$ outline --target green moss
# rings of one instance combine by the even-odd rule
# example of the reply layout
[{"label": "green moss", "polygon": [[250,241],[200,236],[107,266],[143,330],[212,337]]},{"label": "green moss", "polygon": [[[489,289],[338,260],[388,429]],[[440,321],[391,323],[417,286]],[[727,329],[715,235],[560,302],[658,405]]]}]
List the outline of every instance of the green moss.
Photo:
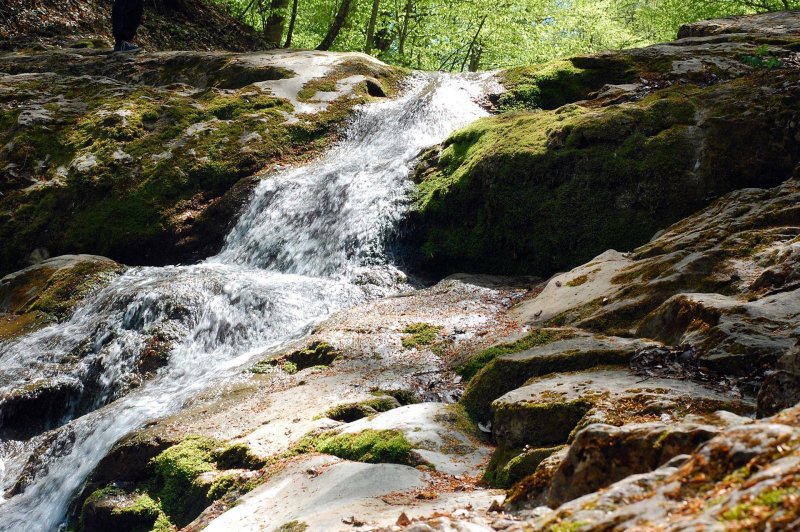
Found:
[{"label": "green moss", "polygon": [[566,286],[571,287],[576,287],[580,286],[584,284],[589,280],[588,275],[582,275],[577,277],[576,277],[568,282],[567,281]]},{"label": "green moss", "polygon": [[392,463],[414,465],[414,461],[411,455],[412,447],[401,432],[396,430],[386,430],[378,431],[369,429],[355,434],[342,434],[322,437],[317,440],[314,449],[318,452],[329,454],[348,460],[370,463]]},{"label": "green moss", "polygon": [[[124,523],[137,522],[148,522],[153,524],[143,526],[140,530],[151,530],[155,532],[166,532],[171,530],[171,523],[158,504],[148,494],[142,494],[137,497],[132,505],[128,506],[114,508],[112,511],[112,516],[122,518],[120,523],[124,528]],[[127,530],[135,531],[135,528],[127,528]]]},{"label": "green moss", "polygon": [[[426,154],[417,170],[408,244],[416,253],[417,266],[431,274],[446,275],[459,271],[500,274],[551,274],[585,262],[607,249],[629,250],[647,242],[654,233],[706,205],[712,195],[746,186],[772,186],[792,172],[777,146],[791,150],[771,124],[790,107],[785,95],[765,99],[754,80],[738,80],[709,87],[671,86],[628,104],[594,108],[567,105],[554,111],[512,112],[482,119],[451,135],[441,147]],[[740,126],[759,139],[753,143],[738,133]],[[697,129],[700,115],[708,127]],[[766,163],[767,159],[779,163],[780,169]],[[736,160],[736,165],[725,164],[723,160]]]},{"label": "green moss", "polygon": [[496,449],[488,466],[483,478],[490,486],[498,488],[509,488],[524,478],[534,473],[541,462],[554,453],[562,449],[561,446],[541,448],[515,449],[506,450],[502,445]]},{"label": "green moss", "polygon": [[442,328],[441,326],[436,326],[426,323],[417,323],[407,326],[403,331],[408,335],[402,339],[402,344],[404,348],[409,349],[421,346],[427,346],[433,344]]},{"label": "green moss", "polygon": [[498,443],[510,448],[528,445],[535,447],[558,445],[566,443],[570,435],[594,404],[592,400],[587,398],[582,398],[571,401],[550,401],[523,403],[496,403],[492,404],[493,418],[493,424]]},{"label": "green moss", "polygon": [[578,68],[572,60],[560,60],[536,66],[512,68],[502,73],[502,83],[507,90],[499,99],[498,106],[501,111],[543,109],[555,109],[566,104],[586,99],[590,93],[599,89],[605,84],[629,82],[634,78],[629,64],[621,58],[605,61],[601,68]]},{"label": "green moss", "polygon": [[584,521],[575,521],[573,522],[563,522],[555,524],[549,526],[548,531],[551,532],[577,532],[591,523]]},{"label": "green moss", "polygon": [[298,92],[298,99],[301,101],[310,101],[319,92],[335,92],[337,86],[336,81],[327,79],[317,79],[309,82]]},{"label": "green moss", "polygon": [[376,396],[390,396],[397,400],[401,406],[404,406],[412,404],[417,404],[421,402],[421,400],[415,392],[411,390],[401,389],[373,389],[370,393]]},{"label": "green moss", "polygon": [[218,469],[249,469],[254,470],[262,468],[266,463],[266,461],[254,455],[246,444],[240,443],[236,443],[228,446],[222,449],[215,450],[212,455]]},{"label": "green moss", "polygon": [[[130,494],[117,487],[109,486],[94,492],[84,501],[78,525],[79,530],[93,530],[104,527],[111,527],[132,532],[144,532],[148,531],[167,532],[172,529],[172,524],[162,510],[159,504],[147,494],[137,492]],[[99,505],[107,505],[104,509],[98,509]]]},{"label": "green moss", "polygon": [[309,368],[330,366],[341,354],[341,352],[326,342],[316,341],[304,349],[298,350],[286,355],[275,358],[270,358],[259,362],[248,371],[258,374],[262,374],[270,372],[276,366],[280,366],[282,370],[290,374]]},{"label": "green moss", "polygon": [[212,482],[208,488],[206,499],[209,501],[213,501],[221,498],[235,489],[241,486],[240,476],[229,474],[227,475],[223,475]]},{"label": "green moss", "polygon": [[283,524],[276,529],[276,532],[305,532],[308,528],[307,523],[300,521],[295,520],[295,521],[288,522]]},{"label": "green moss", "polygon": [[59,320],[63,319],[73,311],[78,301],[99,286],[106,284],[113,275],[120,272],[122,268],[118,264],[100,261],[87,261],[81,262],[70,268],[56,271],[48,280],[42,291],[35,300],[30,303],[24,312],[43,312]]},{"label": "green moss", "polygon": [[514,342],[497,345],[469,357],[467,361],[458,367],[455,371],[465,379],[470,379],[492,360],[501,355],[523,351],[559,340],[571,337],[572,333],[565,331],[561,331],[537,329],[527,334],[526,336]]},{"label": "green moss", "polygon": [[727,521],[740,521],[749,519],[754,517],[759,510],[759,518],[763,520],[765,510],[768,515],[773,513],[780,509],[785,503],[787,497],[798,492],[797,488],[780,488],[766,491],[760,494],[752,500],[748,502],[741,503],[728,510],[721,515],[722,520]]},{"label": "green moss", "polygon": [[[355,105],[368,99],[366,94],[332,103],[326,111],[302,117],[301,123],[287,124],[285,113],[294,110],[289,103],[242,82],[254,70],[231,64],[216,72],[225,79],[208,81],[234,90],[209,89],[193,94],[169,88],[144,85],[109,85],[100,79],[60,76],[55,81],[44,74],[13,88],[16,98],[11,109],[0,112],[0,123],[9,123],[9,128],[0,128],[0,143],[13,149],[0,155],[4,164],[14,164],[21,178],[0,183],[0,241],[0,274],[18,269],[34,247],[45,247],[54,255],[85,252],[108,256],[127,264],[165,263],[196,257],[195,240],[186,240],[187,230],[204,217],[205,209],[244,177],[250,176],[273,163],[290,164],[310,157],[329,144]],[[58,95],[86,103],[86,110],[64,112],[58,104],[49,104],[52,122],[24,127],[15,126],[20,108],[45,97],[54,101]],[[402,76],[399,70],[377,65],[373,68],[353,65],[354,70],[368,72],[394,89]],[[80,172],[71,166],[73,159],[89,155],[96,160],[95,166]],[[280,79],[286,72],[268,73],[256,68],[259,79]],[[169,73],[147,70],[144,80],[155,82]],[[24,191],[32,179],[57,184]],[[175,250],[171,245],[189,246]],[[213,248],[214,242],[201,244]]]},{"label": "green moss", "polygon": [[210,501],[208,497],[209,487],[196,482],[200,475],[214,470],[213,451],[219,444],[210,438],[200,437],[188,437],[181,442],[167,449],[151,460],[150,464],[155,474],[153,492],[158,498],[166,514],[179,526],[185,525],[205,508]]},{"label": "green moss", "polygon": [[397,408],[401,406],[396,398],[389,396],[377,397],[377,398],[356,403],[350,403],[337,406],[326,411],[323,416],[327,418],[348,423],[366,417]]}]

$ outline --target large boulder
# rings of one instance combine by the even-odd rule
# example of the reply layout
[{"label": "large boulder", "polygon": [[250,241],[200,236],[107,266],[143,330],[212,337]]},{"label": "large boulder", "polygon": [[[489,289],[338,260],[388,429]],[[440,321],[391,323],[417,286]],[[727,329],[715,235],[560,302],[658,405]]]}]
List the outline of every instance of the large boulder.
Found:
[{"label": "large boulder", "polygon": [[785,23],[779,33],[752,23],[742,27],[745,33],[679,40],[668,45],[576,58],[553,65],[505,73],[508,92],[499,100],[504,113],[477,122],[456,133],[425,156],[416,173],[417,188],[409,228],[409,242],[421,269],[441,274],[462,271],[551,274],[584,262],[608,248],[628,250],[646,242],[653,234],[710,203],[716,196],[744,187],[773,187],[789,177],[800,159],[800,116],[795,105],[800,75],[792,60],[800,13],[792,12],[779,16]]},{"label": "large boulder", "polygon": [[576,330],[568,337],[519,351],[500,355],[493,359],[470,380],[461,401],[465,406],[472,417],[481,421],[490,420],[493,400],[521,386],[529,379],[558,372],[582,370],[604,365],[626,365],[637,350],[653,344],[633,339],[610,337],[589,334]]},{"label": "large boulder", "polygon": [[753,405],[730,394],[687,381],[659,378],[643,378],[626,369],[593,369],[588,371],[558,374],[534,379],[524,386],[506,394],[492,403],[493,417],[493,433],[499,444],[508,448],[526,446],[539,447],[564,443],[579,429],[593,423],[603,423],[617,425],[638,421],[675,420],[690,414],[707,415],[719,409],[731,409],[743,414],[753,412]]},{"label": "large boulder", "polygon": [[531,520],[529,526],[536,530],[554,527],[578,530],[604,529],[653,528],[672,530],[702,529],[755,530],[794,530],[800,518],[798,499],[800,460],[796,444],[800,430],[800,408],[795,407],[771,418],[756,422],[738,423],[720,430],[719,434],[691,453],[652,472],[630,476],[602,490],[565,503],[543,517]]},{"label": "large boulder", "polygon": [[116,275],[125,270],[123,266],[107,258],[87,255],[74,255],[57,257],[40,262],[0,279],[0,342],[28,333],[49,323],[62,321],[70,316],[79,302],[92,292],[104,286]]}]

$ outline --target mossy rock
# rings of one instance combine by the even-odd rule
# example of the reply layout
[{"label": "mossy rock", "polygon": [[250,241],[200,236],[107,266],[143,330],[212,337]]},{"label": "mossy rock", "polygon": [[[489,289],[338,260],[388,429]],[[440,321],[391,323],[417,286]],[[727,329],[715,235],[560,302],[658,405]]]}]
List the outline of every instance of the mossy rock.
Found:
[{"label": "mossy rock", "polygon": [[151,460],[150,465],[154,474],[150,490],[158,499],[163,510],[176,525],[184,526],[197,516],[213,500],[209,494],[211,486],[200,480],[202,474],[215,471],[213,452],[220,445],[214,440],[206,437],[192,436],[170,447]]},{"label": "mossy rock", "polygon": [[469,355],[466,361],[459,365],[456,369],[457,373],[466,379],[470,379],[475,375],[484,367],[500,355],[524,351],[539,346],[544,345],[562,339],[566,339],[572,336],[572,332],[568,330],[550,329],[535,329],[518,340],[511,342],[496,345],[475,354]]},{"label": "mossy rock", "polygon": [[502,72],[500,81],[506,90],[498,99],[497,106],[503,112],[514,110],[556,109],[564,105],[588,98],[591,93],[598,90],[607,84],[627,83],[635,80],[633,65],[623,55],[609,55],[605,61],[582,62],[580,58],[554,61],[536,66],[511,68]]},{"label": "mossy rock", "polygon": [[[314,113],[305,113],[290,121],[293,105],[252,84],[294,76],[271,58],[188,52],[161,54],[138,54],[129,64],[100,57],[52,53],[30,57],[2,56],[0,69],[15,75],[0,76],[0,89],[10,96],[0,115],[0,165],[13,170],[0,186],[0,275],[20,268],[34,249],[45,248],[52,254],[92,252],[130,265],[159,265],[192,261],[216,253],[258,179],[252,177],[274,166],[300,163],[319,153],[335,139],[356,105],[371,99],[367,86],[359,86]],[[378,80],[394,95],[404,72],[373,61],[341,57],[331,75],[333,80],[361,73]]]},{"label": "mossy rock", "polygon": [[504,447],[498,447],[493,454],[483,478],[490,486],[498,488],[508,488],[535,472],[539,465],[548,457],[561,450],[563,446],[550,447],[505,449]]},{"label": "mossy rock", "polygon": [[675,85],[654,91],[639,100],[603,107],[568,105],[552,111],[510,112],[478,121],[453,134],[443,145],[426,153],[415,174],[417,185],[405,240],[417,268],[429,274],[446,275],[460,271],[501,274],[550,274],[580,264],[608,249],[630,250],[648,241],[653,234],[708,204],[715,195],[744,187],[772,187],[788,177],[800,158],[800,149],[781,124],[791,123],[793,92],[785,87],[800,80],[800,74],[786,71],[773,79],[755,75],[709,86]]},{"label": "mossy rock", "polygon": [[356,403],[348,403],[334,407],[325,412],[324,417],[343,422],[348,423],[383,412],[398,408],[403,405],[395,398],[390,396],[385,396]]},{"label": "mossy rock", "polygon": [[12,338],[32,331],[49,323],[62,321],[70,316],[79,302],[92,292],[104,286],[116,275],[124,270],[123,266],[105,258],[86,255],[64,256],[46,260],[0,279],[0,340]]},{"label": "mossy rock", "polygon": [[238,443],[213,451],[212,457],[215,461],[217,468],[224,470],[231,469],[247,469],[256,470],[261,468],[266,464],[266,460],[254,455],[246,444]]},{"label": "mossy rock", "polygon": [[631,423],[658,422],[664,413],[678,420],[688,415],[712,419],[717,410],[726,410],[745,415],[753,413],[753,402],[687,380],[652,377],[643,382],[641,377],[627,369],[609,367],[569,373],[563,372],[549,376],[534,378],[524,386],[504,395],[492,403],[493,421],[493,433],[499,445],[506,449],[553,446],[571,441],[575,434],[592,423],[602,423],[619,426]]},{"label": "mossy rock", "polygon": [[618,365],[627,364],[637,349],[645,345],[641,341],[616,338],[603,338],[576,332],[573,338],[563,339],[519,352],[499,355],[479,371],[468,384],[461,401],[471,416],[478,421],[487,421],[491,415],[491,403],[500,396],[520,386],[533,377],[567,371],[581,370],[603,365]]},{"label": "mossy rock", "polygon": [[287,373],[292,374],[309,368],[330,366],[343,353],[326,342],[320,341],[314,341],[306,347],[281,356],[260,361],[249,370],[253,373],[258,374],[272,372],[272,368],[279,367]]},{"label": "mossy rock", "polygon": [[413,447],[406,439],[402,432],[395,430],[368,430],[353,434],[348,433],[333,435],[323,435],[316,440],[313,448],[318,452],[329,454],[348,460],[370,463],[391,463],[411,465],[417,465],[418,461],[414,457],[412,453]]},{"label": "mossy rock", "polygon": [[93,492],[83,503],[79,522],[79,530],[86,532],[109,532],[116,531],[145,532],[152,531],[167,532],[170,528],[170,523],[156,501],[145,493],[138,492],[128,493],[118,488],[110,486]]}]

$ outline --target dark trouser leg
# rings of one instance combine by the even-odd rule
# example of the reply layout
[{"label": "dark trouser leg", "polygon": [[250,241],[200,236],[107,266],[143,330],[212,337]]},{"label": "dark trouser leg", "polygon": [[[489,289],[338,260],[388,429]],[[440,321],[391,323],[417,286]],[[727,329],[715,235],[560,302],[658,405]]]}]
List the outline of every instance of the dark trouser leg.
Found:
[{"label": "dark trouser leg", "polygon": [[115,0],[112,9],[112,15],[113,35],[118,44],[120,41],[132,41],[142,18],[144,0]]}]

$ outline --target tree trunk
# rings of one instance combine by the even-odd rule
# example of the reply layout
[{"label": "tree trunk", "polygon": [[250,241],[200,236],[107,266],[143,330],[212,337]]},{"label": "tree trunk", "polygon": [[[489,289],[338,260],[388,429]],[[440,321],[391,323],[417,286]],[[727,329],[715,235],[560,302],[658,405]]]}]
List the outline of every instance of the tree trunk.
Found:
[{"label": "tree trunk", "polygon": [[476,44],[487,19],[488,15],[484,15],[482,18],[478,28],[472,40],[462,63],[460,70],[463,72],[467,64],[473,57],[473,53],[475,49]]},{"label": "tree trunk", "polygon": [[298,11],[298,0],[293,0],[293,4],[289,26],[287,33],[287,37],[283,48],[290,48],[292,44],[292,40],[296,22]]},{"label": "tree trunk", "polygon": [[289,0],[272,0],[271,5],[270,14],[264,32],[266,40],[278,48],[281,44],[282,37],[286,18],[286,10],[289,4]]},{"label": "tree trunk", "polygon": [[365,53],[369,54],[372,52],[374,39],[375,30],[380,3],[380,0],[373,0],[373,4],[370,18],[367,30],[366,42],[365,49]]},{"label": "tree trunk", "polygon": [[350,11],[351,7],[355,0],[342,0],[341,4],[332,24],[323,40],[316,49],[325,51],[330,49],[338,36],[346,21]]},{"label": "tree trunk", "polygon": [[412,0],[407,0],[405,6],[404,11],[405,11],[403,20],[400,32],[398,46],[398,52],[401,57],[405,55],[405,43],[408,36],[411,12],[413,7]]}]

